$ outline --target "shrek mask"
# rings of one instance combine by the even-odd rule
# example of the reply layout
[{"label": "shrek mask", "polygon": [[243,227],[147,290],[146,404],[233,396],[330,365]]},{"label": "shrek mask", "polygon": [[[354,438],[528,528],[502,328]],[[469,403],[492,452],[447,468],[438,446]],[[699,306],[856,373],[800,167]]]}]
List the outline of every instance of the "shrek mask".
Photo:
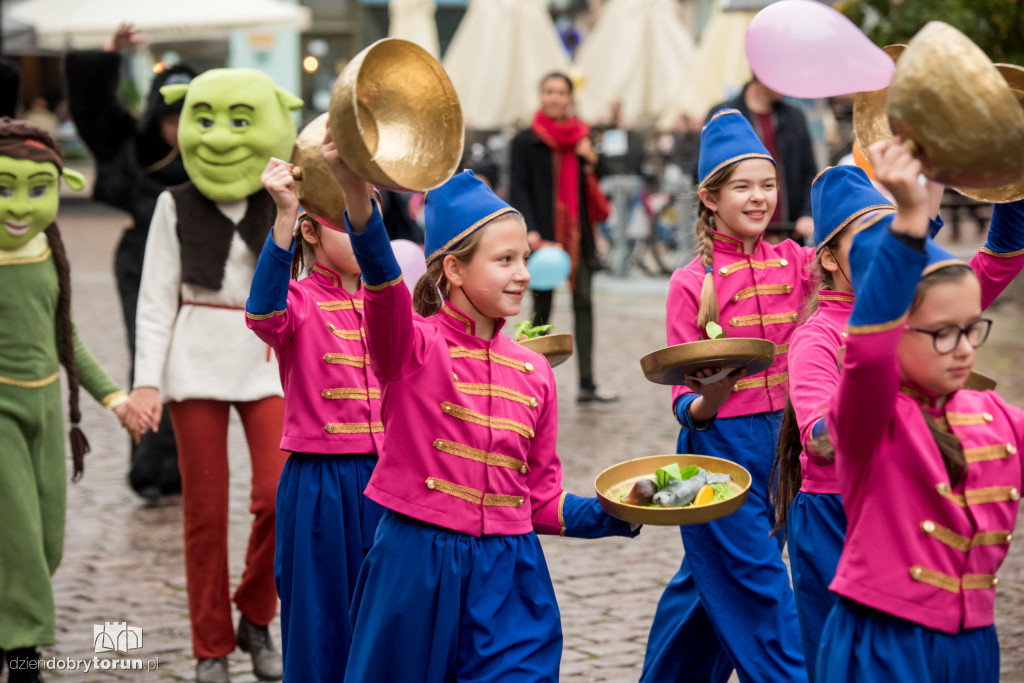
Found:
[{"label": "shrek mask", "polygon": [[0,250],[12,251],[26,244],[53,222],[57,214],[59,202],[58,180],[63,176],[69,187],[78,191],[84,187],[84,177],[69,169],[59,170],[54,163],[0,156]]},{"label": "shrek mask", "polygon": [[301,100],[280,88],[265,74],[254,69],[225,69],[208,70],[187,84],[166,85],[159,90],[168,104],[185,97],[178,130],[178,141],[185,167],[190,179],[204,196],[214,201],[228,201],[242,199],[261,190],[260,176],[270,157],[289,159],[297,133],[290,111],[302,106]]}]

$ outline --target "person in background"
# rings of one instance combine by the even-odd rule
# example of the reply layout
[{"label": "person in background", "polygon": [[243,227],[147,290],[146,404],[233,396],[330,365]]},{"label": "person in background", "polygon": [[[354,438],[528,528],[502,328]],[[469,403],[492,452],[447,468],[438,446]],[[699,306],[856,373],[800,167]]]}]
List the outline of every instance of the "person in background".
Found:
[{"label": "person in background", "polygon": [[778,224],[792,224],[793,238],[800,242],[813,234],[813,225],[810,195],[811,183],[818,172],[804,114],[796,107],[785,103],[784,96],[770,89],[754,76],[736,97],[713,106],[705,119],[709,121],[717,111],[724,109],[738,109],[749,122],[776,162],[778,170],[778,201],[768,229],[778,229]]},{"label": "person in background", "polygon": [[[594,231],[588,211],[585,173],[598,163],[598,157],[588,137],[589,128],[571,113],[573,84],[564,73],[554,72],[544,77],[540,86],[541,109],[535,114],[531,127],[518,133],[511,144],[509,201],[522,215],[528,227],[529,246],[534,251],[546,242],[558,242],[568,253],[572,263],[569,285],[572,292],[575,321],[575,344],[579,368],[579,403],[617,401],[617,396],[598,390],[593,373],[593,331],[592,274],[599,266],[596,255]],[[533,294],[534,306],[534,325],[546,324],[550,318],[553,292],[535,290]]]},{"label": "person in background", "polygon": [[[68,53],[65,63],[69,108],[79,134],[96,161],[96,178],[93,190],[93,199],[130,213],[133,224],[124,231],[115,252],[114,267],[131,356],[135,354],[136,313],[146,243],[158,196],[164,189],[187,182],[188,178],[177,146],[177,128],[182,104],[165,104],[158,91],[163,85],[188,83],[196,75],[189,67],[181,65],[164,70],[154,78],[144,115],[137,121],[117,98],[122,65],[119,51],[146,40],[129,24],[121,24],[101,51],[73,51]],[[144,498],[154,500],[163,495],[180,493],[181,485],[173,427],[165,407],[158,431],[146,433],[137,445],[133,445],[128,480],[134,491]]]}]

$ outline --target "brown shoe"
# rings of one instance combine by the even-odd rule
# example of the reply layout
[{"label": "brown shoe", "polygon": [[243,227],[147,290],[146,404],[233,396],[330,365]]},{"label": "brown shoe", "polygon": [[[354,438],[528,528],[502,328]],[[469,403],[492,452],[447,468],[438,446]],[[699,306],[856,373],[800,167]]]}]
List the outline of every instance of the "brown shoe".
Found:
[{"label": "brown shoe", "polygon": [[273,646],[267,626],[257,626],[242,615],[239,622],[237,633],[237,639],[238,647],[243,651],[249,653],[251,657],[255,676],[262,681],[280,681],[283,677],[283,663],[281,655]]}]

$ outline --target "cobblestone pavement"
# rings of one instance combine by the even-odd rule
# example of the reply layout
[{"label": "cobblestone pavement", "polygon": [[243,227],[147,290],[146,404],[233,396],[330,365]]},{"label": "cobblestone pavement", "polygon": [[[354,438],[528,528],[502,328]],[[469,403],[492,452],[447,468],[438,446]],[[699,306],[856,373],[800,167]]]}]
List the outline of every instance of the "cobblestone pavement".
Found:
[{"label": "cobblestone pavement", "polygon": [[[67,540],[63,563],[55,577],[58,643],[44,650],[44,658],[93,659],[93,624],[124,622],[144,630],[144,648],[126,656],[160,661],[156,672],[120,671],[48,673],[50,679],[81,682],[191,680],[193,674],[186,601],[179,502],[173,499],[149,508],[129,490],[125,480],[128,458],[127,439],[112,416],[84,397],[84,427],[93,447],[82,482],[69,486]],[[617,281],[599,280],[597,299],[597,377],[604,387],[621,394],[617,404],[578,407],[575,403],[576,369],[571,361],[555,370],[560,390],[560,449],[568,491],[591,495],[595,476],[603,469],[624,459],[673,451],[677,429],[669,407],[669,389],[646,382],[637,363],[642,355],[664,345],[664,280]],[[662,589],[679,565],[683,551],[676,528],[646,527],[637,539],[582,540],[544,537],[543,543],[561,607],[565,642],[560,678],[565,681],[637,681],[640,673],[648,630]],[[85,202],[67,202],[61,214],[62,230],[72,255],[76,318],[82,338],[116,379],[127,378],[127,354],[112,272],[112,253],[125,217]],[[1017,542],[1001,572],[996,611],[1002,646],[1003,681],[1024,682],[1024,548]],[[999,378],[1003,395],[1015,404],[1024,406],[1024,370],[1018,362],[1024,322],[1011,305],[996,308],[997,327],[979,362],[979,370]],[[247,500],[248,458],[237,421],[231,430],[231,564],[234,582],[238,581],[250,522]],[[237,652],[229,662],[235,681],[254,681],[246,655]],[[571,313],[563,292],[558,292],[555,321],[560,330],[571,331]],[[271,631],[280,644],[277,621]]]}]

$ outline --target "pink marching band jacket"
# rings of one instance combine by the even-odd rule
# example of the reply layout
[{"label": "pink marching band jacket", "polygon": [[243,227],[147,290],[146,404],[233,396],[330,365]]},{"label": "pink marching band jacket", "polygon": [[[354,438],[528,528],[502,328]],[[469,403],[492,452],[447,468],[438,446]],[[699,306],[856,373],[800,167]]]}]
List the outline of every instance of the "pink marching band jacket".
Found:
[{"label": "pink marching band jacket", "polygon": [[[375,502],[414,519],[472,535],[541,533],[558,535],[566,532],[561,466],[557,453],[557,399],[553,373],[545,358],[498,332],[489,341],[475,336],[473,320],[446,301],[440,312],[425,319],[412,311],[411,295],[390,252],[381,216],[377,210],[363,234],[353,236],[353,245],[363,268],[367,344],[373,368],[383,390],[384,451],[364,493]],[[384,264],[364,255],[387,252]]]},{"label": "pink marching band jacket", "polygon": [[[365,337],[363,289],[351,295],[341,286],[338,274],[317,263],[308,278],[288,283],[286,304],[255,306],[268,312],[253,312],[254,303],[259,297],[253,291],[247,304],[246,324],[276,351],[286,403],[280,449],[295,452],[328,454],[379,453],[383,443],[383,425],[380,414],[381,394],[377,380],[369,366]],[[269,238],[252,283],[254,290],[264,285],[266,259],[271,248],[278,249]],[[285,255],[281,276],[287,281],[291,252],[277,250]]]},{"label": "pink marching band jacket", "polygon": [[[836,450],[836,473],[848,521],[845,546],[830,590],[865,605],[946,633],[992,624],[996,573],[1006,555],[1017,515],[1022,481],[1021,449],[1024,445],[1024,412],[1008,405],[994,392],[956,391],[940,410],[931,405],[934,397],[901,381],[896,349],[905,328],[905,314],[925,263],[925,253],[887,232],[874,260],[873,277],[865,283],[849,321],[846,353],[836,395],[827,412],[828,431]],[[922,413],[922,407],[961,440],[968,464],[964,480],[953,486]]]},{"label": "pink marching band jacket", "polygon": [[[789,344],[802,304],[810,290],[809,264],[814,258],[813,250],[786,239],[776,246],[759,239],[753,254],[744,255],[742,242],[713,231],[713,274],[720,310],[719,323],[729,338],[748,337],[767,339],[777,344],[776,360],[767,371],[737,381],[734,392],[718,412],[718,417],[726,418],[785,409],[789,369],[788,358]],[[696,321],[705,269],[698,258],[674,273],[671,279],[667,303],[668,345],[675,345],[707,338],[704,330],[699,330]],[[691,393],[687,386],[673,386],[673,403],[684,394]]]},{"label": "pink marching band jacket", "polygon": [[[839,369],[837,361],[839,351],[846,343],[846,327],[854,302],[854,294],[821,290],[819,294],[819,308],[793,333],[789,354],[789,394],[798,422],[803,450],[800,457],[803,482],[800,491],[819,494],[836,494],[840,492],[835,474],[834,459],[817,456],[811,444],[812,432],[824,417],[829,400],[834,396],[839,382]],[[1024,266],[1024,253],[1017,251],[1000,253],[987,244],[967,262],[979,277],[982,293],[982,307],[986,310]],[[997,220],[992,228],[998,233],[1010,225]]]}]

